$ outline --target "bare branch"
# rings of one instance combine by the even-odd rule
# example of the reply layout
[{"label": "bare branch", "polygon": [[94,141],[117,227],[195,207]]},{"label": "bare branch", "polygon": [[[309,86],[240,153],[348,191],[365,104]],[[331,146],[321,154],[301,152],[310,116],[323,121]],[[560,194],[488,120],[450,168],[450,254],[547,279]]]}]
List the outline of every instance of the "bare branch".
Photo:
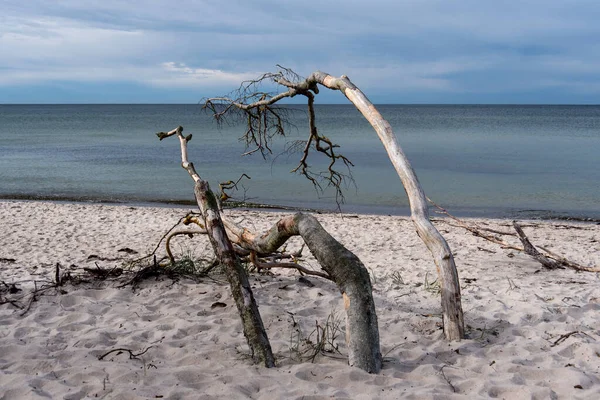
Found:
[{"label": "bare branch", "polygon": [[[304,95],[307,99],[309,130],[308,139],[304,142],[304,148],[298,165],[291,172],[299,173],[309,180],[317,191],[322,193],[325,187],[334,187],[337,206],[344,202],[343,187],[345,183],[354,183],[350,171],[350,167],[354,166],[350,160],[336,150],[339,146],[323,135],[319,134],[315,123],[314,100],[314,95],[319,92],[316,81],[307,82],[288,68],[277,66],[280,70],[276,73],[267,73],[255,80],[243,82],[236,92],[230,97],[220,97],[205,99],[204,108],[210,111],[218,123],[223,123],[228,117],[233,116],[245,123],[246,129],[241,139],[245,142],[247,150],[243,155],[248,155],[259,152],[265,157],[267,153],[272,153],[270,143],[275,136],[284,136],[289,122],[287,115],[289,108],[273,106],[280,100],[298,95]],[[310,167],[308,159],[312,149],[330,159],[325,171],[313,172]],[[274,82],[287,88],[287,91],[277,94],[270,94],[257,89],[266,81]],[[346,167],[347,172],[339,171],[336,166],[336,162],[340,162]],[[297,145],[286,149],[299,149]]]},{"label": "bare branch", "polygon": [[250,260],[260,272],[260,269],[282,268],[295,269],[304,274],[309,275],[317,276],[332,281],[334,281],[332,277],[327,273],[320,272],[318,271],[310,270],[294,262],[289,263],[279,262],[264,262],[260,261],[256,255],[256,251],[250,251]]},{"label": "bare branch", "polygon": [[109,351],[99,356],[98,355],[98,360],[102,360],[109,355],[116,352],[119,354],[125,352],[129,353],[129,359],[135,359],[144,354],[151,348],[155,346],[150,346],[140,352],[136,353],[135,354],[132,350],[125,348],[117,348]]},{"label": "bare branch", "polygon": [[[505,249],[510,249],[525,253],[531,256],[547,268],[552,269],[567,267],[580,271],[593,272],[600,272],[600,267],[589,266],[584,266],[567,259],[541,246],[536,246],[547,254],[543,254],[537,250],[529,240],[519,225],[514,220],[513,225],[517,233],[495,230],[479,226],[476,224],[469,224],[452,215],[448,211],[427,197],[428,201],[438,209],[440,213],[446,215],[458,225],[449,225],[460,227],[472,233],[473,235],[499,245]],[[499,235],[512,236],[518,236],[524,247],[521,247],[511,244],[497,236],[496,237],[483,232],[491,232]]]},{"label": "bare branch", "polygon": [[167,236],[165,243],[165,249],[168,257],[172,265],[173,264],[175,263],[175,259],[170,248],[170,242],[173,237],[178,236],[185,235],[191,238],[195,235],[200,234],[207,234],[207,230],[202,230],[194,231],[187,230],[183,231],[177,231],[173,232]]},{"label": "bare branch", "polygon": [[225,191],[233,189],[238,190],[237,185],[243,178],[249,179],[250,181],[251,177],[244,173],[235,182],[231,180],[224,182],[219,183],[220,195],[219,194],[220,200],[221,202],[225,201],[231,198],[231,196]]},{"label": "bare branch", "polygon": [[272,152],[270,146],[270,142],[274,136],[285,136],[285,126],[288,121],[287,115],[290,109],[274,105],[282,99],[296,96],[298,92],[292,88],[280,93],[261,92],[260,87],[267,82],[273,83],[276,79],[284,77],[283,71],[277,73],[267,73],[256,79],[242,82],[239,88],[229,96],[210,98],[205,99],[203,108],[211,113],[219,125],[225,123],[229,124],[243,122],[246,126],[246,130],[242,138],[249,150],[244,155],[260,152],[263,157]]},{"label": "bare branch", "polygon": [[244,335],[250,348],[253,360],[257,363],[262,363],[267,367],[275,367],[275,361],[272,351],[246,272],[242,267],[230,241],[227,237],[221,218],[218,203],[207,182],[202,180],[187,157],[187,144],[191,136],[183,137],[182,133],[183,128],[179,128],[164,135],[158,134],[159,138],[175,135],[180,139],[182,166],[189,174],[195,183],[194,191],[197,203],[203,217],[203,224],[215,253],[220,263],[225,266],[225,271],[243,326]]}]

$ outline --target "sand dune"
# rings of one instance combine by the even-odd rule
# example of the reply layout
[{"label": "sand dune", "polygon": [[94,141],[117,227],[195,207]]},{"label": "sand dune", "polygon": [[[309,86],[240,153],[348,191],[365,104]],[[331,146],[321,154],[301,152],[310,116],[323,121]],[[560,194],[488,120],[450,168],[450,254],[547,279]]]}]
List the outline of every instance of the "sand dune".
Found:
[{"label": "sand dune", "polygon": [[[341,296],[332,283],[312,276],[308,287],[293,271],[276,271],[271,275],[251,275],[251,280],[277,361],[277,368],[266,369],[251,364],[235,306],[223,277],[194,281],[147,280],[138,288],[85,284],[48,290],[25,312],[9,303],[0,305],[0,399],[64,398],[151,399],[291,399],[504,398],[509,399],[600,398],[600,274],[568,270],[547,271],[527,256],[485,241],[442,220],[436,222],[454,250],[460,275],[468,339],[447,343],[442,338],[439,294],[435,291],[435,266],[407,217],[357,215],[352,217],[328,214],[316,216],[330,233],[358,255],[371,272],[379,321],[384,368],[377,376],[347,366],[342,333],[336,343],[340,352],[317,357],[314,363],[298,360],[306,338],[315,339],[315,324],[343,325]],[[2,299],[8,297],[7,288],[14,283],[26,293],[52,277],[56,263],[73,272],[97,265],[109,269],[151,251],[165,231],[185,213],[186,209],[6,201],[0,203],[0,281],[4,281]],[[523,228],[534,242],[584,265],[600,265],[600,225],[594,224],[529,221]],[[240,210],[227,213],[247,226],[262,232],[283,214]],[[211,256],[206,239],[179,237],[174,247],[178,255]],[[495,229],[509,229],[509,220],[476,220]],[[119,347],[140,355],[131,359],[129,351],[113,352],[100,361],[98,357]],[[126,247],[138,251],[138,255],[119,251]],[[306,264],[319,268],[308,253]],[[293,240],[289,249],[300,248],[300,241]]]}]

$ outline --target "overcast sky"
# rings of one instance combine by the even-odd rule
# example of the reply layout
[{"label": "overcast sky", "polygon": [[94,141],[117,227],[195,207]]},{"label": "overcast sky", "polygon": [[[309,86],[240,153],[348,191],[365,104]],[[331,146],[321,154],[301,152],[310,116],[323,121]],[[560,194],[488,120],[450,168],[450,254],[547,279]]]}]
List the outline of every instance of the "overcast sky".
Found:
[{"label": "overcast sky", "polygon": [[[318,1],[254,0],[145,0],[54,1],[50,0],[0,0],[0,103],[196,103],[203,97],[224,94],[235,88],[241,81],[275,69],[275,64],[282,64],[305,76],[318,69],[334,75],[348,75],[375,103],[519,103],[600,104],[600,1],[523,0],[519,1],[451,0],[361,0]],[[317,101],[343,104],[346,100],[335,93],[325,93]]]}]

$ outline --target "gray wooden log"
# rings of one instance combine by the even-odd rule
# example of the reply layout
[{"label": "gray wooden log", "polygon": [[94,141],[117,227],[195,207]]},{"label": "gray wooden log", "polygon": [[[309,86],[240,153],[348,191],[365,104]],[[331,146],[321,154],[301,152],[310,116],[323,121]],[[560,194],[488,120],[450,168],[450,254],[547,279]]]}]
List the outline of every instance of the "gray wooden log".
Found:
[{"label": "gray wooden log", "polygon": [[195,183],[194,190],[198,206],[204,219],[205,227],[214,251],[220,263],[224,265],[227,278],[242,322],[244,335],[250,348],[252,357],[255,363],[261,363],[268,367],[275,367],[275,361],[269,341],[249,283],[247,275],[238,258],[228,237],[222,222],[217,201],[207,182],[202,179],[196,171],[193,164],[188,161],[187,150],[187,142],[192,139],[190,134],[186,138],[182,134],[183,129],[181,126],[171,131],[156,133],[160,140],[170,136],[177,136],[180,141],[182,166],[189,174]]},{"label": "gray wooden log", "polygon": [[323,269],[330,275],[342,294],[346,316],[346,341],[348,349],[348,359],[349,365],[362,369],[370,373],[378,373],[382,365],[377,317],[372,294],[372,288],[368,271],[357,256],[347,249],[328,233],[313,215],[297,213],[279,220],[267,233],[261,236],[256,235],[245,229],[239,227],[225,218],[224,221],[231,239],[237,244],[243,247],[259,253],[270,253],[275,251],[292,236],[298,235],[302,237],[311,252]]},{"label": "gray wooden log", "polygon": [[221,219],[216,199],[207,182],[200,179],[195,185],[195,193],[197,201],[203,215],[207,232],[214,251],[221,264],[225,266],[225,271],[243,326],[243,331],[249,345],[254,362],[263,364],[267,367],[275,367],[275,361],[267,334],[265,329],[255,300],[253,295],[246,271],[243,268],[227,235]]}]

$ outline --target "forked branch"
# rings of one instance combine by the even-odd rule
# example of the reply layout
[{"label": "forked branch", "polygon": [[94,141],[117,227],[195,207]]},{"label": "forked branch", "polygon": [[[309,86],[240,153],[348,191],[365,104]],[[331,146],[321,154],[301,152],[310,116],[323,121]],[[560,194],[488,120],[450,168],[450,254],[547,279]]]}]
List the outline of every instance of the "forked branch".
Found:
[{"label": "forked branch", "polygon": [[[348,183],[354,183],[349,169],[354,165],[347,157],[337,151],[338,145],[332,142],[327,136],[319,134],[315,121],[314,96],[318,91],[317,82],[307,84],[291,70],[281,67],[279,72],[265,74],[254,81],[246,81],[230,96],[209,98],[204,100],[204,108],[208,110],[219,124],[237,122],[241,122],[247,127],[242,137],[246,144],[247,150],[244,155],[260,152],[263,156],[272,152],[270,142],[277,136],[284,136],[289,124],[288,112],[292,109],[275,105],[281,100],[299,95],[306,97],[307,103],[309,131],[307,140],[297,142],[292,148],[299,151],[302,146],[302,155],[298,165],[291,171],[305,176],[320,193],[327,187],[332,187],[335,191],[338,205],[344,202],[343,186]],[[311,150],[324,155],[329,161],[325,171],[314,172],[309,163]],[[261,84],[272,82],[284,86],[288,90],[276,94],[264,92],[258,89]],[[339,170],[336,164],[341,162],[345,170]]]},{"label": "forked branch", "polygon": [[[456,217],[445,209],[428,198],[429,202],[438,209],[438,212],[445,215],[457,224],[453,225],[462,228],[470,232],[474,235],[490,242],[497,244],[503,248],[522,252],[529,255],[545,267],[549,269],[554,269],[566,267],[579,271],[594,272],[600,272],[600,267],[596,266],[584,266],[573,261],[567,259],[549,250],[542,246],[534,246],[524,232],[520,225],[515,221],[513,221],[513,226],[516,232],[502,231],[492,229],[480,226],[475,223],[468,223]],[[502,238],[502,236],[518,237],[522,245],[520,246],[510,243]],[[542,250],[541,253],[538,249]]]}]

